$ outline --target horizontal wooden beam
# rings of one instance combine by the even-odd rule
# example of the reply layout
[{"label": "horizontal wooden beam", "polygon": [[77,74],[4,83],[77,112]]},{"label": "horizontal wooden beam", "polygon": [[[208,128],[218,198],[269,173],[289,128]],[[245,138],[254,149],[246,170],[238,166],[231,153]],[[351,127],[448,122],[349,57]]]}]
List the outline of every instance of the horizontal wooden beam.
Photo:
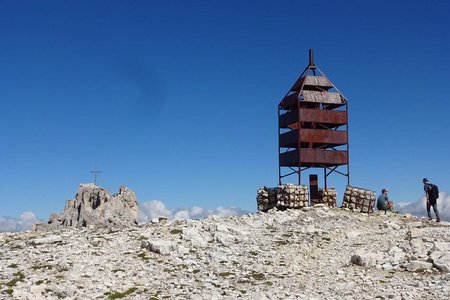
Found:
[{"label": "horizontal wooden beam", "polygon": [[342,125],[347,124],[347,111],[332,110],[306,109],[300,108],[300,121],[303,122],[326,123],[324,124],[337,124]]},{"label": "horizontal wooden beam", "polygon": [[[322,124],[328,127],[336,127],[347,124],[347,112],[339,110],[326,110],[318,109],[300,108],[300,121],[303,123],[311,123]],[[297,123],[299,119],[299,114],[297,109],[295,109],[279,115],[279,128],[298,128],[298,125],[293,126],[292,124]]]},{"label": "horizontal wooden beam", "polygon": [[299,137],[301,145],[302,144],[306,143],[313,145],[310,147],[314,147],[314,144],[319,145],[328,145],[328,147],[347,144],[348,139],[347,136],[347,131],[339,130],[313,129],[306,129],[302,128],[300,131],[300,137],[298,130],[294,130],[290,131],[284,133],[279,136],[279,143],[280,147],[289,148],[298,148]]},{"label": "horizontal wooden beam", "polygon": [[327,150],[305,149],[300,149],[300,158],[297,150],[281,153],[279,158],[280,162],[280,166],[285,167],[312,167],[335,166],[348,164],[348,155],[347,151],[335,150]]}]

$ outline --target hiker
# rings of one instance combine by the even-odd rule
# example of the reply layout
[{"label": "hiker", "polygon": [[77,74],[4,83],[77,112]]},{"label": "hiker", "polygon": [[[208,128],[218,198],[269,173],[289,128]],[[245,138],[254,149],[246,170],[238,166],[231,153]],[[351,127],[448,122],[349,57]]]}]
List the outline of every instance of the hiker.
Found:
[{"label": "hiker", "polygon": [[393,203],[389,198],[387,195],[388,194],[388,190],[386,189],[382,189],[381,195],[377,198],[377,209],[380,211],[384,211],[385,213],[386,214],[388,210],[391,211],[393,211]]},{"label": "hiker", "polygon": [[440,218],[439,213],[437,207],[437,200],[439,196],[438,194],[439,194],[437,186],[433,184],[431,184],[427,178],[423,178],[424,188],[425,193],[426,197],[426,207],[428,216],[428,220],[432,220],[431,214],[430,212],[431,208],[430,208],[432,205],[435,214],[436,216],[436,222],[440,222]]}]

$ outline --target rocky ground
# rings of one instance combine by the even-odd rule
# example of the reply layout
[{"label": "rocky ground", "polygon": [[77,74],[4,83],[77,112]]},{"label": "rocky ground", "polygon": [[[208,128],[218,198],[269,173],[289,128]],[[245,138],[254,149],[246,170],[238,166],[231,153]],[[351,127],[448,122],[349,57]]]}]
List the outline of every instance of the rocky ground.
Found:
[{"label": "rocky ground", "polygon": [[437,223],[409,216],[354,213],[344,209],[330,209],[319,205],[318,207],[281,211],[274,210],[237,217],[221,218],[213,217],[203,220],[176,221],[156,220],[152,223],[117,230],[107,229],[65,229],[43,232],[0,233],[0,299],[227,299],[450,299],[450,236],[448,223]]}]

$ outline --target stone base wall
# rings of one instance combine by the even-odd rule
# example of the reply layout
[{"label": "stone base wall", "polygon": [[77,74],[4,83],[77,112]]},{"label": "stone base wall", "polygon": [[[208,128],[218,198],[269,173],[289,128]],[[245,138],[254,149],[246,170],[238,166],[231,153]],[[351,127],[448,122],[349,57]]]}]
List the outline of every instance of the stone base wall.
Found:
[{"label": "stone base wall", "polygon": [[257,194],[257,202],[258,210],[264,212],[276,207],[277,201],[277,188],[269,188],[265,186],[263,186],[258,189]]},{"label": "stone base wall", "polygon": [[277,206],[280,208],[298,208],[307,207],[309,203],[309,195],[307,186],[298,185],[290,184],[286,184],[278,187],[277,192]]},{"label": "stone base wall", "polygon": [[329,187],[331,188],[323,189],[319,189],[319,199],[320,203],[322,203],[330,207],[336,207],[337,198],[337,194],[334,187]]},{"label": "stone base wall", "polygon": [[280,209],[293,208],[300,208],[308,206],[309,200],[309,195],[307,186],[296,185],[292,184],[285,184],[279,186],[275,188],[268,188],[264,186],[257,190],[257,205],[259,211],[266,211],[275,207]]},{"label": "stone base wall", "polygon": [[343,198],[342,207],[347,208],[353,211],[356,211],[364,213],[372,213],[374,208],[375,200],[375,192],[370,190],[349,186],[348,185],[345,192]]}]

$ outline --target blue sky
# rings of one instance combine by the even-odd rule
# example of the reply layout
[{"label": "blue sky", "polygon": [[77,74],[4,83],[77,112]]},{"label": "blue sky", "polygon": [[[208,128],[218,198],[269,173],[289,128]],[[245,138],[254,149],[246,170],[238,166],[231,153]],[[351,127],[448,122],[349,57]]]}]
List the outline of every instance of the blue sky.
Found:
[{"label": "blue sky", "polygon": [[[2,114],[0,121],[0,215],[16,218],[24,211],[32,211],[41,219],[63,210],[65,201],[74,197],[79,183],[93,182],[91,171],[96,168],[102,171],[97,183],[115,193],[121,184],[133,188],[140,201],[161,200],[168,208],[201,206],[206,209],[235,206],[247,211],[256,211],[256,190],[260,185],[274,186],[278,184],[277,105],[308,63],[308,48],[315,50],[315,62],[349,100],[350,169],[352,185],[377,190],[389,188],[392,200],[400,202],[413,202],[424,196],[421,181],[424,176],[439,185],[441,192],[449,191],[448,168],[450,164],[448,127],[450,51],[450,3],[446,1],[97,1],[0,1],[0,99]],[[346,181],[338,175],[329,178],[329,184],[336,186],[341,200]]]}]

